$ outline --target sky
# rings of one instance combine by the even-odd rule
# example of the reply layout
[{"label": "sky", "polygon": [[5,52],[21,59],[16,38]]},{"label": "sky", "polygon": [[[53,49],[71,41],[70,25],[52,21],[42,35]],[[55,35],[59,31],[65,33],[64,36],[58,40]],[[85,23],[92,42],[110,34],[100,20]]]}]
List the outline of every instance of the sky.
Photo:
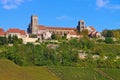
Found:
[{"label": "sky", "polygon": [[96,30],[101,32],[102,30],[107,29],[120,29],[120,0],[0,0],[0,28],[2,28],[5,30],[6,30],[10,28],[18,28],[20,29],[27,30],[28,24],[30,23],[30,19],[31,15],[37,15],[39,18],[39,23],[40,25],[60,27],[69,27],[76,28],[77,25],[79,20],[84,20],[87,27],[88,26],[95,26],[93,27],[97,29]]}]

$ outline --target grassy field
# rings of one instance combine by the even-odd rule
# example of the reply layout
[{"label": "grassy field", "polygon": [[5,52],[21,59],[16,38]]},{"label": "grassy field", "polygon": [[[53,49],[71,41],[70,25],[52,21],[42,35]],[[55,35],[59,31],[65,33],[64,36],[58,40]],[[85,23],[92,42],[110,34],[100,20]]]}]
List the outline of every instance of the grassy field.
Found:
[{"label": "grassy field", "polygon": [[95,69],[91,68],[81,68],[77,67],[79,68],[75,67],[53,67],[49,68],[53,71],[55,72],[53,73],[57,73],[55,74],[62,78],[62,80],[109,80],[109,79],[105,77],[98,73]]},{"label": "grassy field", "polygon": [[115,80],[120,80],[120,69],[100,69],[103,71],[113,78]]},{"label": "grassy field", "polygon": [[120,75],[119,77],[120,71],[120,69],[106,69],[108,68],[102,69],[98,69],[88,68],[72,67],[61,67],[63,66],[59,67],[55,66],[47,67],[21,67],[15,64],[11,61],[4,59],[0,59],[0,80],[120,80]]},{"label": "grassy field", "polygon": [[45,67],[22,67],[18,66],[12,62],[8,60],[4,59],[0,59],[0,80],[59,80],[59,78],[52,73]]}]

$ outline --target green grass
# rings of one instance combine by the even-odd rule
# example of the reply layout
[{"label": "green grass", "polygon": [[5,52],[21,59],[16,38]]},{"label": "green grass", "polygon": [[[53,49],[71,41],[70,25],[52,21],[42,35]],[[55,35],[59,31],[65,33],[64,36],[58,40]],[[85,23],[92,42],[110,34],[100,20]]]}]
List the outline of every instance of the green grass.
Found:
[{"label": "green grass", "polygon": [[104,68],[106,69],[100,69],[106,73],[115,80],[120,80],[120,69],[108,69]]},{"label": "green grass", "polygon": [[120,45],[114,44],[96,44],[95,48],[96,46],[98,49],[102,49],[100,50],[106,55],[110,55],[108,54],[113,53],[115,55],[120,55]]},{"label": "green grass", "polygon": [[[63,80],[111,80],[107,78],[108,77],[110,77],[114,80],[120,80],[120,69],[109,69],[105,68],[99,69],[101,71],[96,71],[96,69],[90,68],[84,68],[76,67],[72,67],[66,66],[68,67],[62,66],[58,67],[56,66],[48,67],[48,68],[43,66],[41,67],[21,67],[15,64],[11,61],[4,59],[0,59],[0,80],[60,80],[60,77]],[[101,73],[105,73],[106,74],[101,74]],[[105,76],[107,75],[107,77]]]},{"label": "green grass", "polygon": [[58,80],[60,79],[56,76],[45,67],[21,67],[8,60],[4,59],[0,59],[0,80]]},{"label": "green grass", "polygon": [[55,74],[62,78],[62,80],[110,80],[106,78],[99,74],[95,69],[91,68],[87,68],[73,67],[51,67],[50,69],[55,73],[57,73]]}]

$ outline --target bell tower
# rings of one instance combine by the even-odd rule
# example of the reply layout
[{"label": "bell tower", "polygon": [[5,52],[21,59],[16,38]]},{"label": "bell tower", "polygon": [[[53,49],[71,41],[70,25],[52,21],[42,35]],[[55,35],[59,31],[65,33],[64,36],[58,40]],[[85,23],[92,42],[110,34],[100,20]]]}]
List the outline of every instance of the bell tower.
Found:
[{"label": "bell tower", "polygon": [[83,20],[79,20],[81,21],[78,21],[78,25],[77,28],[79,32],[83,32],[81,31],[85,30],[85,22]]},{"label": "bell tower", "polygon": [[31,18],[31,25],[32,31],[31,29],[32,34],[37,34],[38,28],[38,16],[32,15]]}]

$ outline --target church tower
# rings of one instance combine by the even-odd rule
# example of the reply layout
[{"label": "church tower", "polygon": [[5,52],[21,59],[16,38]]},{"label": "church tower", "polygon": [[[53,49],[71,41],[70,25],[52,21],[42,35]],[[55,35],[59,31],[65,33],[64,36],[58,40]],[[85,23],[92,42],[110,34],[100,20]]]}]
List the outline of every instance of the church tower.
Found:
[{"label": "church tower", "polygon": [[38,16],[32,15],[31,18],[31,23],[29,25],[28,29],[28,33],[33,34],[37,34],[38,28]]},{"label": "church tower", "polygon": [[81,31],[85,30],[85,22],[82,20],[81,19],[78,23],[78,24],[77,28],[79,32],[83,32]]},{"label": "church tower", "polygon": [[33,15],[32,17],[31,15],[31,24],[32,30],[32,34],[37,34],[38,28],[38,16]]}]

